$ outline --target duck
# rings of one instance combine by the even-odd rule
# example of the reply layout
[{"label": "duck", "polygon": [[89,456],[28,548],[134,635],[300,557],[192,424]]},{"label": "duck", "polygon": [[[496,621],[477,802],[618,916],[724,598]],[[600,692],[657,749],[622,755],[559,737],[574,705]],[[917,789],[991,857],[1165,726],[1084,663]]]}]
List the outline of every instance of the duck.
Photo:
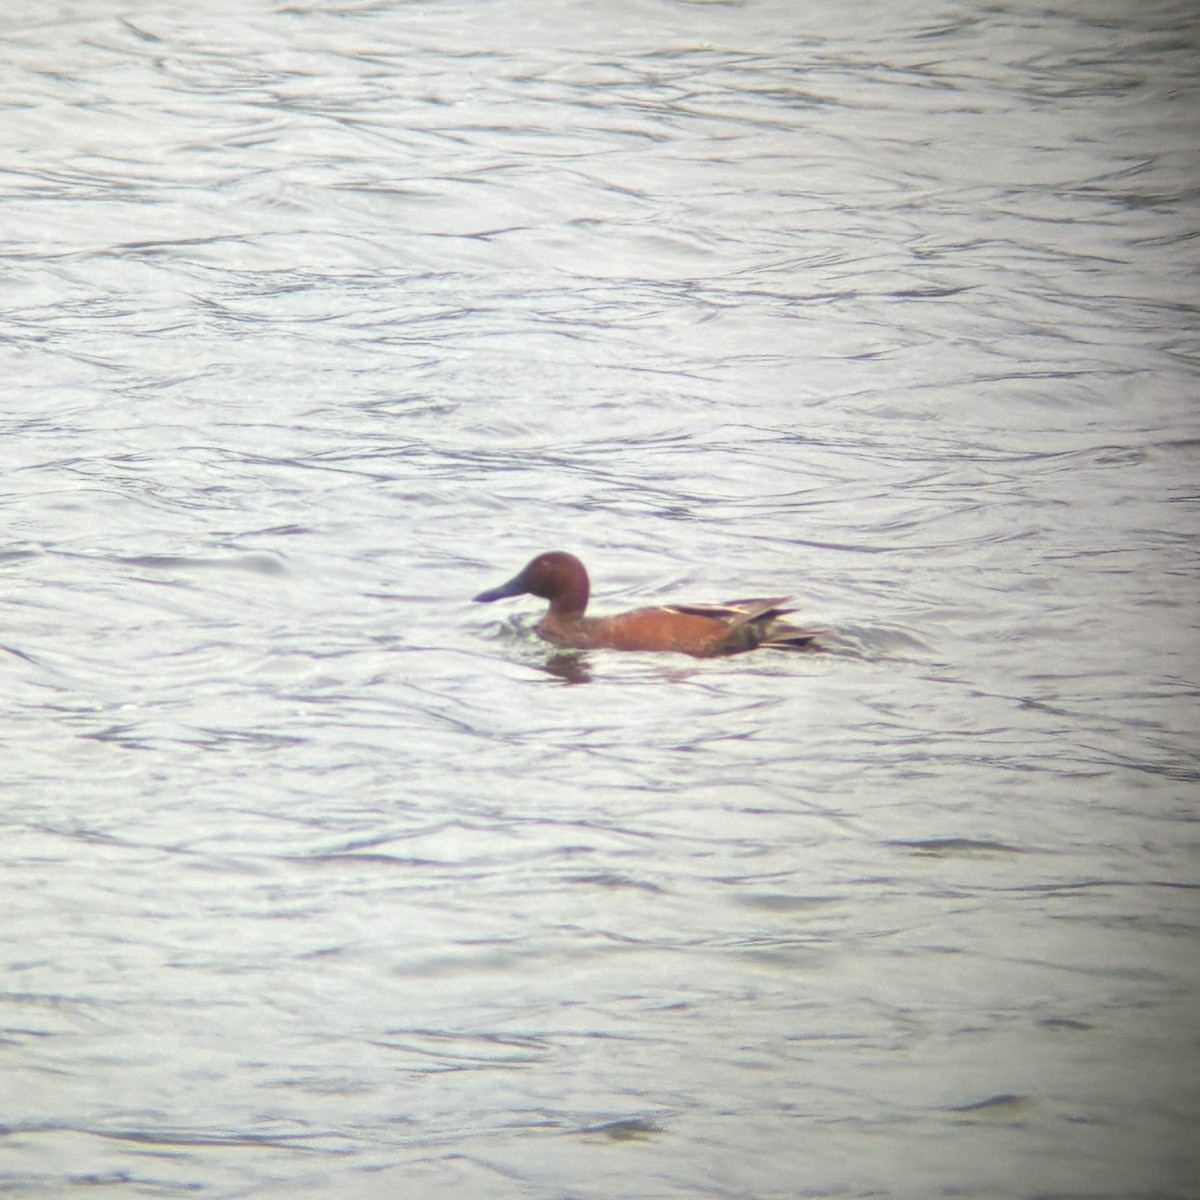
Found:
[{"label": "duck", "polygon": [[584,563],[573,554],[557,550],[537,554],[513,579],[475,595],[474,602],[486,603],[526,594],[549,600],[549,607],[534,629],[542,639],[560,648],[580,650],[609,649],[628,651],[676,652],[698,657],[726,656],[760,648],[803,650],[815,648],[815,640],[826,630],[801,628],[781,619],[794,610],[788,607],[791,597],[755,598],[712,604],[677,604],[641,608],[610,616],[586,616],[591,584]]}]

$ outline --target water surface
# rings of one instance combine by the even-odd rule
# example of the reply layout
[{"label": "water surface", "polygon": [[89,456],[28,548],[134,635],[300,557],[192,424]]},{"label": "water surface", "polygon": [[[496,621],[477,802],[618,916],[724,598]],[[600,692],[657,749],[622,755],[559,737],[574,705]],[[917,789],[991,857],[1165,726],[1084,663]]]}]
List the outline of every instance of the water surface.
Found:
[{"label": "water surface", "polygon": [[[0,877],[0,1187],[13,1196],[724,1198],[859,1197],[1193,1197],[1197,1179],[1197,679],[1197,17],[1186,4],[912,5],[455,2],[114,6],[82,2],[5,8],[0,86],[0,428],[3,867]],[[795,592],[804,618],[837,629],[830,653],[729,658],[554,653],[530,634],[536,603],[476,608],[468,598],[550,547],[575,550],[591,567],[596,608]]]}]

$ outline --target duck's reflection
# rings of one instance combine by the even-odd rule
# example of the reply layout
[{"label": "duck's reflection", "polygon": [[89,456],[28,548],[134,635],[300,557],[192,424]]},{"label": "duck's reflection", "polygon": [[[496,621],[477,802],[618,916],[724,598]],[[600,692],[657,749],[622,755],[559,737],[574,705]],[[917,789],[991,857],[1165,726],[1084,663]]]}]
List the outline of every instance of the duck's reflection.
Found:
[{"label": "duck's reflection", "polygon": [[583,684],[592,682],[592,673],[586,656],[578,653],[551,653],[539,667],[548,674],[554,676],[569,684]]}]

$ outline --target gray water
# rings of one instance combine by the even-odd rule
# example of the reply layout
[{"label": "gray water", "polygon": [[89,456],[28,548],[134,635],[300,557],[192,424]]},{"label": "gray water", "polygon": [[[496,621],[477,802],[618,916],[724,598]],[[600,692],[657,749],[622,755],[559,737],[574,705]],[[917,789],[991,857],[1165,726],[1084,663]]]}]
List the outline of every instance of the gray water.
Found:
[{"label": "gray water", "polygon": [[[0,1193],[16,1197],[621,1198],[969,1197],[1180,1198],[1200,1196],[1197,476],[1200,17],[1189,2],[923,3],[443,0],[213,4],[9,1],[0,17],[0,738]],[[802,619],[834,628],[827,653],[696,660],[671,655],[557,654],[532,636],[538,601],[475,607],[469,598],[553,547],[586,559],[597,612],[656,602],[796,593]]]}]

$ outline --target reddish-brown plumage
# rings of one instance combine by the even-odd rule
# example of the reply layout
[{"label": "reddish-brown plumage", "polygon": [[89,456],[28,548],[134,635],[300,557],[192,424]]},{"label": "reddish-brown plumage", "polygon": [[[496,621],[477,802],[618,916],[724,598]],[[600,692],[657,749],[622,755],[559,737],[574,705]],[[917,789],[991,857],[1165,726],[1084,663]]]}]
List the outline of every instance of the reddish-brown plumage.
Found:
[{"label": "reddish-brown plumage", "polygon": [[820,630],[801,629],[780,619],[790,610],[781,606],[790,598],[752,599],[713,605],[683,605],[643,608],[609,617],[589,617],[585,615],[590,589],[586,570],[578,557],[557,550],[536,556],[515,578],[474,598],[482,603],[526,593],[547,599],[550,607],[535,629],[544,640],[563,648],[586,649],[604,648],[639,651],[673,651],[698,656],[726,655],[769,645],[792,650],[809,647]]}]

